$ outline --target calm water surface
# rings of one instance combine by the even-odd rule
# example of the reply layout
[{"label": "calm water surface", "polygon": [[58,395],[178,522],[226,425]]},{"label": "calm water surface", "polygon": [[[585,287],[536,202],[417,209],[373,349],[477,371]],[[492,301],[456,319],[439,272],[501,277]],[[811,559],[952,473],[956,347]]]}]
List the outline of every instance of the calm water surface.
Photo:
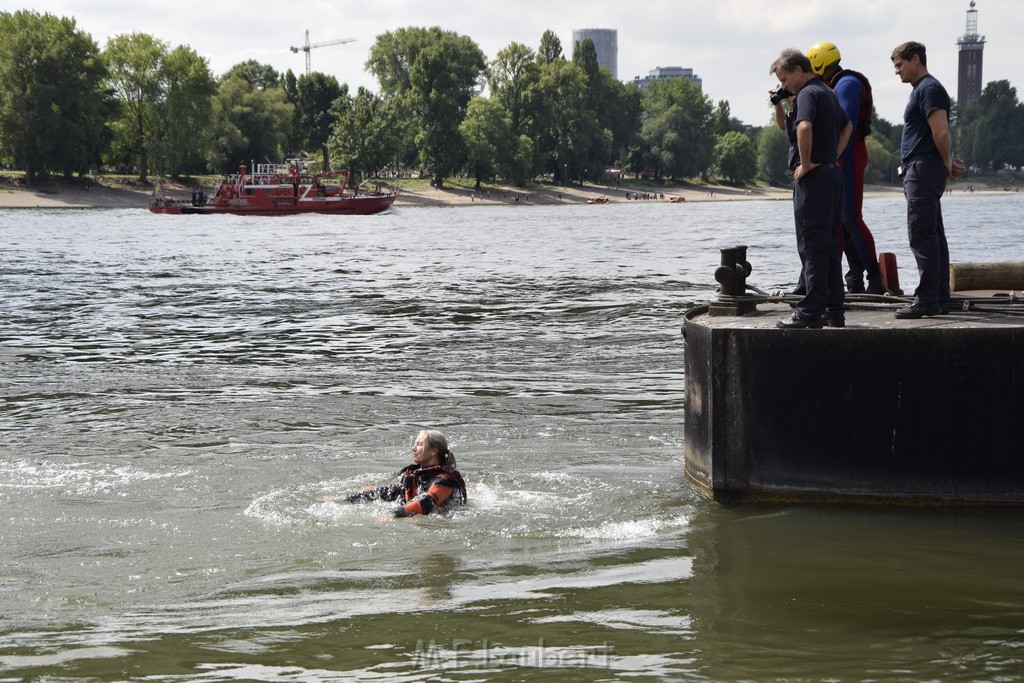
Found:
[{"label": "calm water surface", "polygon": [[[0,212],[0,680],[308,681],[313,680],[1017,680],[1024,668],[1024,516],[1013,510],[969,511],[818,507],[722,507],[697,497],[682,481],[683,388],[681,322],[686,309],[709,298],[720,246],[750,244],[751,283],[768,290],[792,285],[798,265],[787,202],[753,202],[394,210],[379,217],[267,219],[153,216],[142,210]],[[380,521],[387,507],[326,504],[317,497],[385,481],[410,459],[410,437],[424,425],[446,430],[469,484],[470,506],[446,516]],[[1020,197],[951,196],[944,202],[953,260],[1024,260]],[[869,200],[866,213],[881,250],[896,252],[905,289],[915,278],[905,236],[903,199]]]}]

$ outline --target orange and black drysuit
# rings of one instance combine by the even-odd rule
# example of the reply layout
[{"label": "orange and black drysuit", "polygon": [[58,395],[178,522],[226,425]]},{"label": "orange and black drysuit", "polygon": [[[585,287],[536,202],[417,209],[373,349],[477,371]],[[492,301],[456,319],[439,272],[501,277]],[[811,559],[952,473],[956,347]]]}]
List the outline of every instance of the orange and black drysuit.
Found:
[{"label": "orange and black drysuit", "polygon": [[466,487],[463,477],[454,467],[443,465],[420,467],[414,463],[400,470],[398,480],[390,484],[365,489],[346,497],[346,502],[354,502],[374,500],[394,501],[399,500],[405,501],[394,509],[395,517],[405,517],[420,514],[425,515],[442,506],[456,506],[465,504],[467,497]]}]

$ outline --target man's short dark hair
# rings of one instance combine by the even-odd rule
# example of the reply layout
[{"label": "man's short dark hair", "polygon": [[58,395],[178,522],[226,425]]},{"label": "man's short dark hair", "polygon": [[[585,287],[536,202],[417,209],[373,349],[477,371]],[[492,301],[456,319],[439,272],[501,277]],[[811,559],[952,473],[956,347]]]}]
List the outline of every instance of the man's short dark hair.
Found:
[{"label": "man's short dark hair", "polygon": [[910,61],[914,55],[918,55],[922,66],[927,66],[926,49],[924,45],[918,42],[910,41],[897,46],[893,51],[891,56],[891,60],[898,58],[906,61]]},{"label": "man's short dark hair", "polygon": [[789,48],[782,51],[780,55],[772,64],[769,73],[774,74],[781,70],[791,74],[799,66],[806,73],[812,73],[812,68],[809,60],[803,52],[794,48]]}]

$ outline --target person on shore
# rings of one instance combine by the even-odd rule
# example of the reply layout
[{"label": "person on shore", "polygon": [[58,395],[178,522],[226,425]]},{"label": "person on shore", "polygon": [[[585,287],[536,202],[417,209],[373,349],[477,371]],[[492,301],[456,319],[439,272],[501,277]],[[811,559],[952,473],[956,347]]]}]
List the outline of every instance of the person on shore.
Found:
[{"label": "person on shore", "polygon": [[455,458],[448,447],[447,439],[443,433],[437,430],[422,430],[416,437],[412,446],[413,462],[399,472],[396,481],[380,486],[372,487],[344,496],[324,496],[322,500],[343,500],[350,503],[378,500],[401,502],[393,510],[394,517],[405,517],[428,514],[435,510],[463,505],[468,500],[465,481],[456,468]]},{"label": "person on shore", "polygon": [[[832,42],[819,42],[806,51],[813,70],[835,93],[853,127],[850,143],[839,157],[839,165],[843,172],[844,184],[842,219],[843,225],[843,249],[847,259],[848,269],[845,277],[847,292],[854,293],[885,294],[886,290],[882,280],[873,236],[863,218],[864,179],[868,156],[865,140],[870,133],[873,110],[872,88],[869,81],[862,73],[840,67],[841,53]],[[865,272],[867,276],[867,285],[865,289]]]},{"label": "person on shore", "polygon": [[783,51],[771,66],[770,72],[778,78],[782,90],[795,96],[792,110],[788,115],[783,108],[783,98],[772,95],[776,123],[787,135],[791,146],[790,163],[794,182],[793,203],[798,251],[802,265],[800,284],[804,292],[791,317],[780,319],[776,326],[789,329],[820,328],[826,324],[839,327],[845,325],[841,248],[843,175],[837,164],[838,154],[847,146],[853,128],[835,95],[813,71],[808,57],[798,50],[790,48]]},{"label": "person on shore", "polygon": [[897,46],[890,55],[895,72],[903,82],[911,84],[912,90],[905,111],[901,147],[902,164],[900,170],[907,202],[907,227],[910,246],[919,272],[919,281],[912,304],[895,312],[896,318],[911,319],[947,313],[950,298],[949,255],[941,211],[941,198],[945,191],[948,178],[958,177],[966,170],[962,163],[951,156],[952,141],[949,126],[951,99],[939,81],[928,72],[925,45],[911,41]]}]

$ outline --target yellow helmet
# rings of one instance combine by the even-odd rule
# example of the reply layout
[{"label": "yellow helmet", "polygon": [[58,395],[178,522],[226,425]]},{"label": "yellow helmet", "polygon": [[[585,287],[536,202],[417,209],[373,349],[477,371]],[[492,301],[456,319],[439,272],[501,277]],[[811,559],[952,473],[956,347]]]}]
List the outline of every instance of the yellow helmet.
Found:
[{"label": "yellow helmet", "polygon": [[819,42],[808,49],[807,56],[815,73],[820,76],[824,75],[826,68],[830,65],[839,62],[841,58],[840,52],[836,45],[830,42]]}]

